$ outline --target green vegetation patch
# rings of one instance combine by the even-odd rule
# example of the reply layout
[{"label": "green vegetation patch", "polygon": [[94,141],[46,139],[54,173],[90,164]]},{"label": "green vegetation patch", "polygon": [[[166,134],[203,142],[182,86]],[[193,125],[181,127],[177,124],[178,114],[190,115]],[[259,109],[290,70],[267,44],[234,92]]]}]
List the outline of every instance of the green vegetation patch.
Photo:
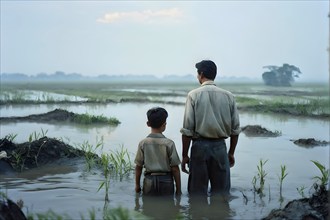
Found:
[{"label": "green vegetation patch", "polygon": [[111,117],[109,118],[105,116],[101,115],[95,116],[97,115],[91,115],[87,113],[83,114],[75,114],[73,120],[74,122],[82,124],[94,124],[98,123],[103,124],[117,125],[121,123],[120,122],[117,118]]}]

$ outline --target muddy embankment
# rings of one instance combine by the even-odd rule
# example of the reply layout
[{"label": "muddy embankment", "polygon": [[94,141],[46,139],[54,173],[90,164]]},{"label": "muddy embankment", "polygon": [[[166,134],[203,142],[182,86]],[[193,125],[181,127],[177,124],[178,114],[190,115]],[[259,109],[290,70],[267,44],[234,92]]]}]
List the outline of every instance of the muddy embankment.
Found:
[{"label": "muddy embankment", "polygon": [[77,114],[65,110],[59,109],[55,109],[55,110],[42,114],[35,114],[26,116],[0,117],[0,121],[3,122],[22,122],[26,121],[35,122],[45,122],[49,123],[56,122],[74,122],[75,117]]}]

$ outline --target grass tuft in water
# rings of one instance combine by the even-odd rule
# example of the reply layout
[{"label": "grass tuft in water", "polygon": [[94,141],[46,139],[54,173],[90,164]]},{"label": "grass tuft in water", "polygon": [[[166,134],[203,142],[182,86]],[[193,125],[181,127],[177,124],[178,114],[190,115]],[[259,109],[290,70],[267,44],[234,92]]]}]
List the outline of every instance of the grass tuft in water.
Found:
[{"label": "grass tuft in water", "polygon": [[127,149],[124,149],[123,144],[120,149],[121,150],[111,151],[110,157],[110,161],[113,166],[114,171],[116,175],[119,175],[120,179],[121,182],[124,176],[129,174],[133,169],[132,163]]},{"label": "grass tuft in water", "polygon": [[[265,183],[265,178],[267,175],[266,171],[264,169],[264,165],[269,161],[267,160],[260,159],[259,164],[258,166],[257,164],[257,168],[258,172],[256,177],[255,175],[252,180],[254,191],[258,193],[261,197],[264,196],[264,192],[263,194]],[[257,187],[257,183],[259,179],[259,187]]]},{"label": "grass tuft in water", "polygon": [[99,141],[98,139],[96,146],[94,146],[87,141],[85,141],[79,146],[82,151],[84,151],[84,155],[86,163],[86,167],[87,171],[89,171],[93,168],[96,163],[97,155],[96,153],[97,149],[103,148],[103,139],[102,137]]},{"label": "grass tuft in water", "polygon": [[329,179],[329,169],[326,169],[324,165],[323,165],[317,161],[311,160],[314,164],[319,170],[321,173],[321,175],[319,176],[314,176],[313,179],[315,179],[319,182],[320,182],[319,184],[321,188],[326,189],[327,187],[327,186]]},{"label": "grass tuft in water", "polygon": [[86,114],[81,114],[75,115],[74,120],[74,122],[82,124],[91,124],[100,123],[105,124],[116,125],[120,124],[120,121],[117,119],[113,117],[111,117],[109,118],[102,115],[98,116],[96,116],[85,113]]},{"label": "grass tuft in water", "polygon": [[282,190],[283,182],[286,177],[288,174],[286,171],[286,167],[285,165],[281,165],[281,174],[279,175],[278,176],[279,181],[280,185],[280,199],[282,199]]},{"label": "grass tuft in water", "polygon": [[102,181],[98,189],[98,191],[102,188],[104,187],[105,189],[105,201],[108,202],[109,202],[109,197],[108,197],[110,185],[110,173],[112,169],[111,165],[110,164],[110,155],[103,153],[101,156],[101,165],[103,170],[104,180],[105,181]]}]

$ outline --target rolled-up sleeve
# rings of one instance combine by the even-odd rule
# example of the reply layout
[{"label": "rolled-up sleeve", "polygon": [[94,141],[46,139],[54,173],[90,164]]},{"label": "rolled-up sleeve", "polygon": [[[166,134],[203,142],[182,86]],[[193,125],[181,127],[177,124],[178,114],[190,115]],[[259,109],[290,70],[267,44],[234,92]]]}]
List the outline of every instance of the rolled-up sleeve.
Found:
[{"label": "rolled-up sleeve", "polygon": [[187,136],[191,137],[194,136],[195,124],[195,117],[193,105],[191,97],[189,93],[186,100],[185,109],[183,122],[183,126],[180,130],[181,134]]},{"label": "rolled-up sleeve", "polygon": [[135,159],[134,161],[136,165],[141,166],[145,165],[144,164],[144,159],[143,152],[141,144],[142,146],[141,142],[138,147],[138,148]]},{"label": "rolled-up sleeve", "polygon": [[237,108],[235,100],[234,99],[232,109],[232,114],[231,116],[232,120],[231,131],[231,135],[239,135],[239,134],[241,131],[239,118],[239,114]]}]

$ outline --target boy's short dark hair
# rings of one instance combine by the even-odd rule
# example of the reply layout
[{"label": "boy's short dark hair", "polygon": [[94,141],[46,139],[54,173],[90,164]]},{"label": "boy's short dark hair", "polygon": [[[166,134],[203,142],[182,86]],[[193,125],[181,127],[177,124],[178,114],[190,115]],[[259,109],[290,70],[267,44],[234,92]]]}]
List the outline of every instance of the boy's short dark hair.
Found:
[{"label": "boy's short dark hair", "polygon": [[155,128],[159,128],[165,123],[168,116],[168,115],[167,111],[163,108],[159,107],[155,107],[148,110],[147,114],[148,122],[150,126],[150,127]]},{"label": "boy's short dark hair", "polygon": [[203,75],[207,78],[213,80],[214,80],[217,74],[217,67],[215,63],[213,61],[209,60],[203,60],[200,62],[195,64],[196,69],[197,67],[198,74],[202,74],[200,73],[203,72]]}]

